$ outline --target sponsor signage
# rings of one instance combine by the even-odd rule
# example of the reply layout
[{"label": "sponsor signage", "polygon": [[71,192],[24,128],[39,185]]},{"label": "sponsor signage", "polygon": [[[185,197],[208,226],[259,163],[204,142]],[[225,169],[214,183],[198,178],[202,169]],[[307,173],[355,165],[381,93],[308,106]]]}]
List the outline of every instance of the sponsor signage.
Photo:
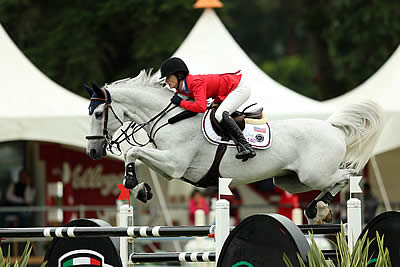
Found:
[{"label": "sponsor signage", "polygon": [[[116,184],[121,184],[124,174],[124,165],[123,161],[108,158],[95,161],[85,154],[85,150],[76,149],[57,144],[49,143],[40,143],[40,159],[45,169],[46,189],[46,205],[51,206],[107,205],[114,205],[120,191]],[[77,211],[64,211],[63,217],[64,224],[74,218],[80,217]],[[94,218],[98,217],[97,213],[88,211],[84,215],[85,217]]]}]

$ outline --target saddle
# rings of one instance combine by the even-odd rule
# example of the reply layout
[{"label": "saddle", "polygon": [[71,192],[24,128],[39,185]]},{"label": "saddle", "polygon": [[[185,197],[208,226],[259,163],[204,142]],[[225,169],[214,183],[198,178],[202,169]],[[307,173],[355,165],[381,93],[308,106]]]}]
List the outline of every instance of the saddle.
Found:
[{"label": "saddle", "polygon": [[[214,187],[218,185],[218,178],[221,177],[219,170],[219,166],[228,146],[237,146],[232,140],[229,134],[226,134],[215,117],[215,113],[218,105],[213,104],[211,108],[204,115],[202,121],[202,129],[204,137],[211,143],[217,146],[213,162],[210,168],[204,176],[198,182],[193,182],[183,177],[180,179],[198,187],[202,187],[206,188],[211,186]],[[244,134],[246,137],[246,130],[249,137],[248,140],[254,148],[261,149],[267,149],[271,143],[271,138],[269,126],[266,117],[263,112],[263,107],[259,108],[251,112],[244,112],[252,105],[241,111],[236,111],[231,114],[232,117],[242,131],[244,130]],[[178,120],[178,116],[176,116],[170,120],[174,123]],[[182,113],[181,119],[187,116]]]},{"label": "saddle", "polygon": [[[254,125],[265,124],[267,121],[266,117],[263,112],[263,107],[259,107],[259,108],[253,111],[249,112],[245,112],[245,110],[252,106],[247,107],[242,111],[236,111],[231,114],[232,118],[243,132],[245,128],[246,123],[252,124]],[[231,140],[230,136],[224,132],[224,131],[215,117],[215,113],[219,105],[215,104],[211,107],[210,118],[212,126],[216,134],[222,138],[222,140]]]}]

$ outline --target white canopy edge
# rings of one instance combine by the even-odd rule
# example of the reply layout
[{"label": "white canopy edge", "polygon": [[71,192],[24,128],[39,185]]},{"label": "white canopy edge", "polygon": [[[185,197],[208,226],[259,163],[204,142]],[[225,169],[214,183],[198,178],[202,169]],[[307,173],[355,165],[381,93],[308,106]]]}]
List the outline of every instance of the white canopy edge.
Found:
[{"label": "white canopy edge", "polygon": [[49,142],[53,142],[81,147],[86,147],[86,141],[84,137],[88,132],[88,100],[74,94],[63,88],[51,80],[35,67],[23,54],[14,43],[0,24],[0,73],[2,82],[0,86],[2,94],[0,105],[0,142],[19,140],[29,140]]}]

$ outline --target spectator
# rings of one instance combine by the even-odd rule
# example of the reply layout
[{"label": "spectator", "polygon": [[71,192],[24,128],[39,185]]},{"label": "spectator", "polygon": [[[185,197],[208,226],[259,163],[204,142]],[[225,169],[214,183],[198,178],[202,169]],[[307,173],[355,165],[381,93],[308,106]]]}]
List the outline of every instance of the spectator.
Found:
[{"label": "spectator", "polygon": [[[35,195],[35,191],[31,184],[31,178],[24,169],[19,172],[18,179],[17,183],[11,183],[8,188],[6,197],[8,206],[28,206],[32,204]],[[26,211],[20,212],[13,213],[17,216],[20,226],[24,226],[30,223],[30,213]]]},{"label": "spectator", "polygon": [[199,209],[205,210],[204,211],[206,215],[209,213],[209,206],[208,202],[205,198],[201,191],[197,190],[199,189],[194,189],[191,195],[189,202],[189,221],[192,226],[194,223],[194,221],[195,211]]},{"label": "spectator", "polygon": [[371,192],[370,184],[369,183],[365,183],[363,188],[364,198],[364,223],[367,223],[375,217],[377,208],[379,203],[378,202],[374,195]]}]

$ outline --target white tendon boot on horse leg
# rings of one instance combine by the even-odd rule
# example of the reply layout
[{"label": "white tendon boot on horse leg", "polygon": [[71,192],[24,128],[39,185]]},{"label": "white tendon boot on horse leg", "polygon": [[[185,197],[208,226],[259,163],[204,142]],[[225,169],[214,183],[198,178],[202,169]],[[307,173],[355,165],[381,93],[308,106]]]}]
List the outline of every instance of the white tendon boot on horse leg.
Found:
[{"label": "white tendon boot on horse leg", "polygon": [[350,175],[356,171],[352,169],[346,169],[345,172],[344,179],[340,182],[336,184],[328,191],[322,191],[318,197],[310,203],[304,211],[306,217],[309,224],[318,224],[331,223],[333,218],[333,212],[328,206],[332,201],[334,197],[338,193],[349,183]]},{"label": "white tendon boot on horse leg", "polygon": [[332,220],[332,211],[328,206],[328,204],[322,201],[318,201],[316,206],[317,210],[317,214],[315,218],[311,219],[309,219],[306,215],[309,224],[319,224],[330,223]]}]

